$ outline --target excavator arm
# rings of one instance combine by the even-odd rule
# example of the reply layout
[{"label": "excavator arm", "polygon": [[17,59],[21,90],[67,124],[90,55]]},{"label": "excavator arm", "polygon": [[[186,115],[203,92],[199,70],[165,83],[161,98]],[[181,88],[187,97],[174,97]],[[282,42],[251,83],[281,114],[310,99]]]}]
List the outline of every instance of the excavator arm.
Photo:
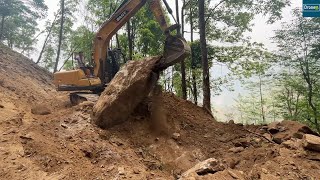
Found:
[{"label": "excavator arm", "polygon": [[164,55],[158,69],[161,70],[175,63],[184,59],[190,50],[189,46],[183,38],[170,35],[170,31],[172,31],[176,26],[169,28],[168,27],[163,11],[160,0],[126,0],[122,4],[112,16],[109,20],[104,23],[99,29],[94,41],[94,49],[93,60],[95,64],[94,71],[94,75],[98,77],[104,82],[104,77],[103,73],[106,65],[104,60],[106,59],[109,43],[111,39],[120,28],[132,17],[149,1],[150,5],[150,8],[159,24],[162,30],[167,37],[165,45]]}]

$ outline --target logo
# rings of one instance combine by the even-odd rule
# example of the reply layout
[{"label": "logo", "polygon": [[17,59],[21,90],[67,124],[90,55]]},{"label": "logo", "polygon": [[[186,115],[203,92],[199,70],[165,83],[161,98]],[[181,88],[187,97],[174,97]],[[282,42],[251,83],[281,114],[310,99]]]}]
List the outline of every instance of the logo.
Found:
[{"label": "logo", "polygon": [[128,13],[130,11],[127,10],[123,11],[118,17],[117,16],[115,20],[118,22],[122,20]]},{"label": "logo", "polygon": [[303,17],[320,17],[320,0],[303,0],[302,5],[302,11]]},{"label": "logo", "polygon": [[314,5],[306,4],[304,5],[303,6],[303,10],[306,11],[319,11],[319,5]]}]

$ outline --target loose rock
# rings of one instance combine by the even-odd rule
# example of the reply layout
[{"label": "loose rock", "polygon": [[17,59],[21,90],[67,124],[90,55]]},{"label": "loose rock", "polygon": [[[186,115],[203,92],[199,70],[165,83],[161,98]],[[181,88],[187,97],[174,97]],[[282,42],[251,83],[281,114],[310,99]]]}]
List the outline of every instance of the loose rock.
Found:
[{"label": "loose rock", "polygon": [[268,133],[264,133],[263,136],[264,137],[270,141],[274,140],[273,139],[272,135]]},{"label": "loose rock", "polygon": [[33,114],[40,115],[46,115],[51,114],[50,108],[49,110],[46,106],[42,105],[37,105],[35,106],[31,109],[31,113]]},{"label": "loose rock", "polygon": [[309,134],[305,134],[303,140],[303,144],[305,148],[311,150],[315,151],[320,152],[320,137],[313,135]]},{"label": "loose rock", "polygon": [[300,139],[292,139],[285,141],[280,144],[289,149],[291,149],[296,150],[300,148],[302,148],[302,144]]},{"label": "loose rock", "polygon": [[180,138],[180,134],[178,133],[173,133],[173,134],[172,138],[176,140],[178,140]]},{"label": "loose rock", "polygon": [[278,128],[279,122],[273,122],[267,126],[269,128],[267,130],[272,134],[274,134],[278,132],[279,132],[279,126]]},{"label": "loose rock", "polygon": [[187,178],[191,176],[192,177],[199,175],[203,175],[211,173],[213,173],[224,170],[225,169],[223,165],[217,160],[215,158],[211,158],[209,159],[208,159],[195,165],[195,166],[184,173],[182,174],[182,178]]},{"label": "loose rock", "polygon": [[124,167],[118,167],[118,174],[121,175],[125,175],[125,171]]},{"label": "loose rock", "polygon": [[136,168],[133,169],[134,174],[140,174],[140,169]]},{"label": "loose rock", "polygon": [[239,179],[239,176],[236,176],[238,175],[231,170],[228,170],[228,172],[230,175],[231,176],[235,179]]},{"label": "loose rock", "polygon": [[229,151],[229,152],[238,153],[243,151],[245,149],[242,147],[232,147],[234,148],[230,148]]}]

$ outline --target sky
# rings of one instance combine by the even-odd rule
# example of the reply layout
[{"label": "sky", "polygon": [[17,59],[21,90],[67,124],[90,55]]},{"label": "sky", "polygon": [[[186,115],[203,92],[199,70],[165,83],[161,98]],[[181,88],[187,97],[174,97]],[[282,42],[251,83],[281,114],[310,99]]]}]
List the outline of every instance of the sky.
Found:
[{"label": "sky", "polygon": [[[252,41],[255,42],[263,43],[268,50],[272,51],[276,51],[277,49],[276,45],[274,44],[270,38],[274,36],[274,31],[281,28],[281,23],[290,21],[292,19],[291,14],[292,9],[302,6],[302,0],[291,0],[291,7],[287,7],[282,13],[283,19],[273,24],[266,24],[267,18],[261,15],[256,16],[253,22],[254,25],[251,32],[246,33],[245,35],[251,37]],[[235,100],[239,94],[244,95],[245,92],[240,83],[236,82],[234,87],[235,91],[231,92],[225,89],[221,94],[222,95],[212,97],[212,101],[213,107],[215,111],[215,116],[222,120],[226,120],[225,114],[229,112],[234,110]],[[54,0],[45,0],[45,2],[49,8],[48,13],[48,19],[53,19],[55,13],[58,9],[58,0],[52,1]],[[224,67],[218,66],[214,66],[210,71],[212,77],[218,77],[226,74],[229,71]],[[175,11],[175,0],[167,0],[172,10]],[[39,41],[37,46],[40,50],[44,38],[42,37]],[[39,28],[43,30],[45,19],[39,23]],[[190,40],[189,34],[185,34],[185,39]],[[82,13],[84,12],[84,7],[82,7],[78,10]],[[196,40],[200,36],[195,35]],[[186,31],[191,31],[187,28],[186,26]],[[179,0],[181,7],[181,0]],[[38,56],[35,54],[34,58]]]}]

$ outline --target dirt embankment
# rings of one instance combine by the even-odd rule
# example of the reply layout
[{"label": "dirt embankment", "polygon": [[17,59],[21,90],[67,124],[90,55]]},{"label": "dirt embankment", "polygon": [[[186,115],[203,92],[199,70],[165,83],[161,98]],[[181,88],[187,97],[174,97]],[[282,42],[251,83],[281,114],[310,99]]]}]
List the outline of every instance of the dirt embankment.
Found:
[{"label": "dirt embankment", "polygon": [[[148,98],[136,108],[134,112],[125,123],[113,127],[107,130],[103,130],[92,125],[90,117],[92,109],[92,104],[84,103],[74,107],[69,106],[67,95],[56,92],[51,83],[51,74],[38,67],[31,61],[5,47],[0,47],[0,175],[0,179],[179,179],[315,179],[319,179],[320,170],[320,152],[304,149],[302,137],[306,133],[312,133],[308,128],[294,122],[286,121],[280,124],[274,123],[268,127],[258,126],[244,126],[232,123],[227,124],[216,122],[207,112],[191,103],[180,99],[171,94],[164,93],[152,98]],[[33,107],[40,108],[45,107],[46,113],[32,113]]]}]

